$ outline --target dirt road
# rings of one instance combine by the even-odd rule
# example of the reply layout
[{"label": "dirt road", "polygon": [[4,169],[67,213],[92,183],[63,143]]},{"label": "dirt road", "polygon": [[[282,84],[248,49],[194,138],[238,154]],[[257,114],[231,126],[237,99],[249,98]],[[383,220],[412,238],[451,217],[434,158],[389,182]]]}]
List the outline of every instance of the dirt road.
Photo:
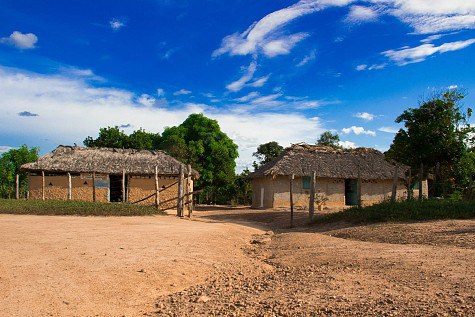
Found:
[{"label": "dirt road", "polygon": [[306,213],[296,213],[296,228],[288,229],[288,212],[269,212],[240,209],[217,209],[209,211],[198,211],[194,221],[182,220],[169,216],[122,218],[47,217],[0,215],[0,311],[6,316],[387,316],[475,316],[475,220],[356,226],[346,224],[305,226]]}]

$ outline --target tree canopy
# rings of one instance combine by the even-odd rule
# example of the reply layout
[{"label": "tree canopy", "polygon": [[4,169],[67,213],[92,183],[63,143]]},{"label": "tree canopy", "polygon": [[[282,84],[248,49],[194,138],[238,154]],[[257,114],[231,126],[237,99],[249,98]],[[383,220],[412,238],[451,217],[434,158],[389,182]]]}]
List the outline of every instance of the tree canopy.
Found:
[{"label": "tree canopy", "polygon": [[342,148],[339,144],[340,139],[339,135],[335,133],[335,134],[330,131],[326,131],[322,133],[317,141],[317,145],[325,146],[329,146],[335,148]]},{"label": "tree canopy", "polygon": [[20,180],[20,193],[25,193],[27,186],[27,179],[26,174],[20,171],[20,166],[26,163],[33,162],[38,159],[39,147],[33,147],[29,148],[27,145],[23,145],[19,148],[15,149],[11,149],[0,156],[0,197],[5,198],[10,198],[15,196],[15,182],[16,174],[19,174]]},{"label": "tree canopy", "polygon": [[150,150],[157,149],[160,144],[160,134],[156,133],[157,134],[145,132],[142,128],[128,135],[117,126],[114,127],[100,128],[99,136],[95,139],[89,135],[83,142],[84,145],[88,147],[97,147],[120,148],[131,148],[141,150]]},{"label": "tree canopy", "polygon": [[265,164],[271,161],[276,158],[282,153],[284,148],[277,143],[279,142],[273,141],[267,143],[259,145],[257,148],[257,151],[253,153],[253,156],[257,158],[259,161],[253,163],[255,169],[256,169]]},{"label": "tree canopy", "polygon": [[463,110],[461,106],[461,101],[465,96],[463,92],[456,90],[451,90],[435,95],[422,103],[418,108],[409,108],[396,118],[396,123],[404,123],[404,128],[399,130],[386,154],[386,156],[411,166],[416,170],[422,163],[425,167],[426,172],[434,173],[441,180],[455,179],[459,185],[467,186],[467,181],[472,178],[465,174],[469,171],[466,165],[472,163],[469,146],[473,141],[473,135],[475,129],[467,122],[471,115],[471,109]]}]

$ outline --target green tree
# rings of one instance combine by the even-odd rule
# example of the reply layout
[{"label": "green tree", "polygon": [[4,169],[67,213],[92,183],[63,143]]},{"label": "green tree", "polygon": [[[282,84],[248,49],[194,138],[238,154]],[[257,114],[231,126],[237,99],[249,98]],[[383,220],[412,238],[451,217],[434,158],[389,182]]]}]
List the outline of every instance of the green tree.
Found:
[{"label": "green tree", "polygon": [[451,90],[435,95],[422,103],[418,108],[408,108],[396,119],[396,123],[404,123],[404,128],[398,131],[389,150],[384,154],[388,157],[411,166],[416,174],[421,163],[425,166],[425,173],[432,173],[436,175],[437,184],[431,194],[439,196],[441,191],[445,194],[449,188],[450,179],[458,185],[463,186],[471,185],[471,177],[470,164],[473,164],[472,156],[469,152],[468,144],[473,141],[474,130],[467,121],[471,115],[471,108],[464,112],[461,106],[461,100],[466,96],[463,92],[456,90]]},{"label": "green tree", "polygon": [[11,149],[0,156],[0,197],[5,198],[12,198],[15,194],[15,182],[16,174],[19,174],[20,182],[20,193],[25,193],[27,189],[27,178],[25,173],[20,171],[20,166],[26,163],[33,162],[38,159],[39,147],[33,147],[29,148],[27,145],[23,145],[19,148],[15,149]]},{"label": "green tree", "polygon": [[340,138],[338,134],[333,134],[333,133],[329,131],[326,131],[322,133],[317,141],[317,145],[325,146],[329,146],[335,148],[341,148],[341,146],[339,144]]},{"label": "green tree", "polygon": [[191,114],[180,126],[176,127],[166,128],[162,135],[161,148],[171,155],[185,163],[189,164],[199,172],[201,176],[196,182],[197,188],[204,189],[204,199],[206,203],[227,203],[229,198],[229,185],[233,184],[235,176],[235,159],[238,157],[237,146],[226,134],[222,132],[217,121],[208,118],[201,114]]},{"label": "green tree", "polygon": [[126,147],[139,150],[150,150],[157,149],[160,145],[161,138],[159,133],[155,134],[146,132],[142,129],[139,129],[128,136],[126,143]]},{"label": "green tree", "polygon": [[118,126],[113,127],[101,128],[100,129],[98,138],[95,139],[89,136],[82,142],[87,147],[98,147],[121,148],[127,148],[128,144],[128,137],[125,132],[120,130]]},{"label": "green tree", "polygon": [[257,158],[259,161],[253,163],[254,168],[257,169],[260,167],[276,158],[283,152],[284,148],[277,143],[279,142],[273,141],[267,143],[259,145],[257,148],[257,151],[253,153],[253,156]]}]

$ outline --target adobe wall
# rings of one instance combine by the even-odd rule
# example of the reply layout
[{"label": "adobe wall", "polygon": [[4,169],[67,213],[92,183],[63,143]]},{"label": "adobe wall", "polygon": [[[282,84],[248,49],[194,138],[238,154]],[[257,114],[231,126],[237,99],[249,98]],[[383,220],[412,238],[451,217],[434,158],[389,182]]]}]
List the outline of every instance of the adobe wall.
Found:
[{"label": "adobe wall", "polygon": [[[252,208],[290,208],[289,178],[286,176],[280,176],[273,179],[270,177],[252,179],[252,185],[253,193]],[[317,178],[316,183],[316,192],[322,193],[328,200],[324,203],[324,207],[335,208],[340,208],[345,207],[345,179]],[[392,180],[362,180],[361,193],[362,205],[369,205],[380,202],[386,199],[390,199],[392,191]],[[310,193],[310,189],[303,189],[303,184],[302,177],[295,177],[293,184],[293,193],[294,207],[304,209],[308,209]],[[396,194],[397,199],[405,199],[407,196],[407,191],[402,179],[398,184]],[[261,203],[261,190],[264,189],[264,203],[262,207]],[[423,189],[427,194],[427,182],[424,182],[425,186]]]},{"label": "adobe wall", "polygon": [[[56,175],[52,176],[45,176],[45,200],[67,200],[68,186],[68,177],[65,175]],[[83,175],[81,176],[73,176],[71,180],[72,186],[71,199],[79,201],[93,201],[92,177]],[[42,199],[42,176],[30,176],[29,181],[29,199]],[[109,202],[109,192],[108,188],[104,188],[96,187],[96,202]],[[97,176],[96,181],[100,180],[102,176]],[[105,174],[103,177],[107,177]]]},{"label": "adobe wall", "polygon": [[[131,176],[128,183],[128,202],[135,202],[153,194],[153,196],[136,204],[145,205],[155,205],[155,177]],[[176,184],[160,192],[159,196],[160,202],[163,202],[172,199],[171,201],[164,204],[160,204],[162,210],[173,208],[177,205],[178,188],[178,184]],[[178,180],[176,178],[164,177],[159,177],[159,188],[166,187]],[[193,179],[190,183],[191,187],[191,191],[193,191]]]}]

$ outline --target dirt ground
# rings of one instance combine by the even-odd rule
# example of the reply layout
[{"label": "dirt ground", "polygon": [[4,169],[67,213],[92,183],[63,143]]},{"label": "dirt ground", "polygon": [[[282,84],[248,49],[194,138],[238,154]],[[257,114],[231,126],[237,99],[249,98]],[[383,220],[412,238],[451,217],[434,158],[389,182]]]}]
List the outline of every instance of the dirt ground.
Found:
[{"label": "dirt ground", "polygon": [[169,216],[121,218],[50,217],[0,215],[0,312],[8,316],[475,316],[475,220],[439,221],[404,224],[386,224],[355,226],[344,224],[306,226],[306,212],[296,212],[295,228],[289,229],[289,213],[285,211],[263,211],[215,207],[197,211],[193,222]]}]

